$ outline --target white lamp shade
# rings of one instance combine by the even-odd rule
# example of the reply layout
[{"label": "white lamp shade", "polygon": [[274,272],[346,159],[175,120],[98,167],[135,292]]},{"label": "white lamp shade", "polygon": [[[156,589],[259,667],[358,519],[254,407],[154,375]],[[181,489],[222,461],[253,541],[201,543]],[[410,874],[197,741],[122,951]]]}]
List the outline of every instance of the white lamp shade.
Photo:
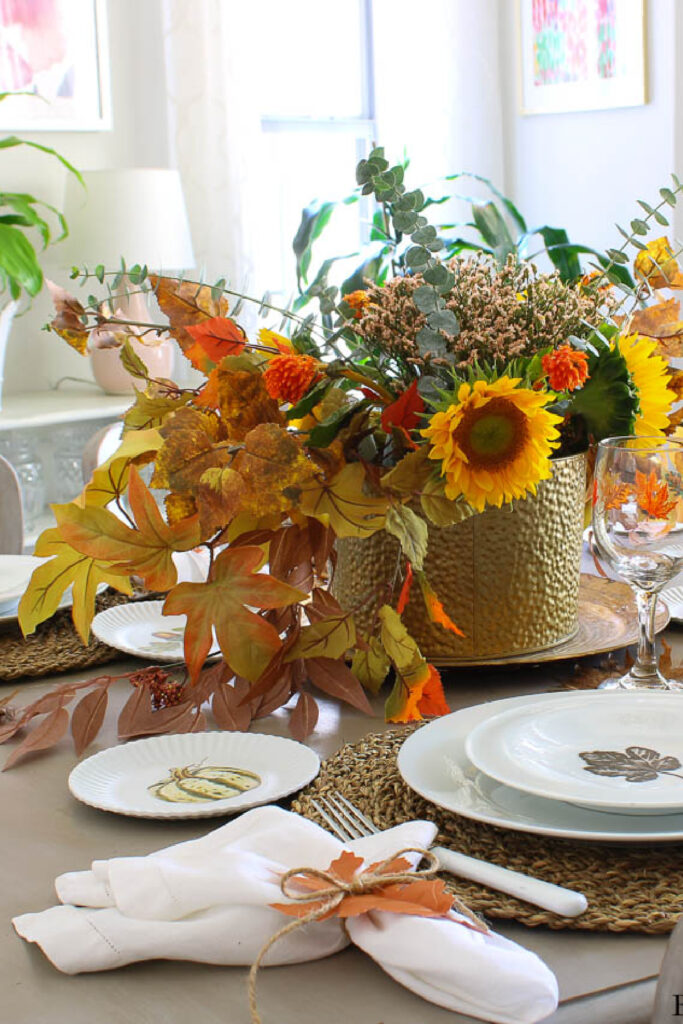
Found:
[{"label": "white lamp shade", "polygon": [[128,266],[145,264],[152,270],[179,271],[194,267],[194,258],[188,220],[179,173],[172,169],[143,168],[138,169],[83,171],[86,190],[70,175],[67,180],[64,211],[70,234],[59,250],[65,264],[86,265],[90,268],[102,263],[109,269],[115,269],[123,256]]}]

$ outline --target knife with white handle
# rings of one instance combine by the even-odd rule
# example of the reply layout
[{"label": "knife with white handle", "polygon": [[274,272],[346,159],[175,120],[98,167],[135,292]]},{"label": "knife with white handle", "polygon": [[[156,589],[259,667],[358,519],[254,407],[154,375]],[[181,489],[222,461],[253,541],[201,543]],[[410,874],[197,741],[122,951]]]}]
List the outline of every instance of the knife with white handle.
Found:
[{"label": "knife with white handle", "polygon": [[569,917],[577,917],[585,911],[588,905],[586,897],[581,893],[526,875],[522,873],[437,846],[431,848],[431,852],[437,856],[442,869],[460,877],[477,882],[519,898],[562,916]]}]

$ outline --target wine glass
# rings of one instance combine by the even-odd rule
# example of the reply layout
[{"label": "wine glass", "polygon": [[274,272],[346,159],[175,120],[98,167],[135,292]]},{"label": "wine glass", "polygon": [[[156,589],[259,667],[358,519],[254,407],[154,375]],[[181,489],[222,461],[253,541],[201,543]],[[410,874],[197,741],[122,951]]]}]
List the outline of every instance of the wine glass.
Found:
[{"label": "wine glass", "polygon": [[629,437],[605,438],[598,446],[593,489],[593,533],[599,556],[634,589],[638,609],[639,635],[637,658],[630,670],[622,677],[602,684],[603,688],[683,690],[683,685],[666,679],[658,669],[655,647],[655,618],[657,595],[683,568],[683,534],[676,529],[683,518],[683,443],[662,437]]}]

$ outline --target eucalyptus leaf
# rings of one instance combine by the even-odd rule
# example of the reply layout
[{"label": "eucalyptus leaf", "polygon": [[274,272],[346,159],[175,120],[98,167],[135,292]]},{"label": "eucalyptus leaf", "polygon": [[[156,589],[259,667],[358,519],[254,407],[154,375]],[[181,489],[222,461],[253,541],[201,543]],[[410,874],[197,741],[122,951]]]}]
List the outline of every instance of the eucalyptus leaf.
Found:
[{"label": "eucalyptus leaf", "polygon": [[429,285],[422,285],[413,292],[413,300],[418,309],[425,314],[436,312],[441,309],[443,305],[443,301],[433,287]]},{"label": "eucalyptus leaf", "polygon": [[457,336],[460,330],[458,320],[454,313],[448,309],[444,309],[429,314],[428,319],[428,323],[430,328],[435,331],[444,331],[452,336]]}]

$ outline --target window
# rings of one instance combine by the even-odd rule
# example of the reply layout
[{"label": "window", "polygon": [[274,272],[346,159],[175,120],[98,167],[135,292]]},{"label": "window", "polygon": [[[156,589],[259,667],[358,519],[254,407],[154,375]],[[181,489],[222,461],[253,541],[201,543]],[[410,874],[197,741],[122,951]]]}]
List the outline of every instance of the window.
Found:
[{"label": "window", "polygon": [[[297,19],[292,21],[292,7],[281,0],[262,0],[260,8],[268,28],[259,41],[259,66],[255,70],[261,115],[263,164],[261,177],[267,184],[259,200],[264,225],[258,274],[285,303],[297,285],[292,241],[300,222],[302,209],[314,200],[339,200],[354,190],[353,168],[370,149],[375,135],[372,28],[372,0],[345,0],[344,4],[305,0],[297,0]],[[363,239],[361,220],[362,205],[334,212],[319,250],[328,256],[357,252]]]}]

